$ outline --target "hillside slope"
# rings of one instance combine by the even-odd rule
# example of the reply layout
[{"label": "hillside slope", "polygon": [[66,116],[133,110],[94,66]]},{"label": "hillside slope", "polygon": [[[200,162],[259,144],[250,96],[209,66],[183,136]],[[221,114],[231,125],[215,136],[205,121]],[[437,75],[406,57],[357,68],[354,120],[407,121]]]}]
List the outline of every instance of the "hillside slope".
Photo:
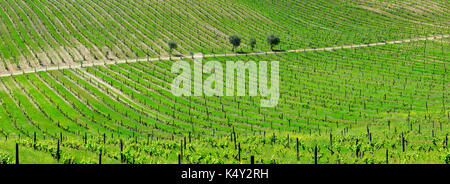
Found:
[{"label": "hillside slope", "polygon": [[13,0],[1,2],[0,29],[0,73],[50,66],[56,66],[62,63],[69,64],[85,61],[129,59],[164,56],[168,55],[167,40],[175,40],[180,45],[175,53],[187,55],[191,52],[214,53],[224,53],[232,49],[227,40],[228,35],[239,34],[244,40],[241,49],[248,51],[247,41],[251,38],[257,38],[256,50],[265,51],[269,49],[265,41],[266,35],[273,33],[282,37],[282,44],[278,49],[312,48],[387,41],[424,36],[448,34],[449,19],[448,4],[443,1],[380,2],[374,1],[301,1],[287,0],[279,1],[265,0],[261,1],[247,0],[201,0],[197,1],[179,0],[149,0],[127,1],[96,0],[92,1],[76,0],[58,0],[28,1]]}]

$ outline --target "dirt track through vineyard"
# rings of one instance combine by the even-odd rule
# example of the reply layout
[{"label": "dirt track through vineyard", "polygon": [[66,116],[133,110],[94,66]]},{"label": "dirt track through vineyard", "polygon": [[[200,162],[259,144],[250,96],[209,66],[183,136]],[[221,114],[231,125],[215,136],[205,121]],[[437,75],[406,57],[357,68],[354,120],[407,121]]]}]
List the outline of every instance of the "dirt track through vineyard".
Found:
[{"label": "dirt track through vineyard", "polygon": [[[41,67],[26,70],[22,70],[11,72],[1,72],[0,77],[5,77],[15,75],[22,75],[28,73],[33,73],[43,71],[47,71],[67,69],[76,68],[81,68],[98,65],[105,65],[125,63],[140,62],[147,61],[172,60],[180,60],[184,58],[189,58],[192,56],[178,57],[174,57],[164,56],[166,57],[152,58],[131,59],[125,60],[106,60],[84,61],[80,64],[62,64],[57,66]],[[250,53],[238,53],[216,54],[209,54],[203,55],[204,58],[215,57],[231,56],[254,55],[272,54],[279,53],[309,52],[310,51],[328,51],[340,49],[350,48],[367,47],[381,45],[387,45],[392,44],[405,43],[415,41],[431,40],[435,40],[449,37],[450,35],[446,34],[447,35],[441,35],[426,37],[421,37],[410,39],[406,39],[394,41],[382,42],[367,44],[359,44],[340,46],[329,47],[319,48],[301,49],[281,51],[256,52]]]}]

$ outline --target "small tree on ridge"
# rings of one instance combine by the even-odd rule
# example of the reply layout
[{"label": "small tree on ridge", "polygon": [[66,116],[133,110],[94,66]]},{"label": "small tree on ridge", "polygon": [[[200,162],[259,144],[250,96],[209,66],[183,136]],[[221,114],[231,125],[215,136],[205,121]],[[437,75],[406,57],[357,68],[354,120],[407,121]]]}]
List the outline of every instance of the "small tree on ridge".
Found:
[{"label": "small tree on ridge", "polygon": [[172,50],[175,49],[177,49],[177,43],[173,40],[169,40],[168,42],[169,50],[170,48],[169,53],[172,54]]},{"label": "small tree on ridge", "polygon": [[256,45],[256,39],[255,38],[251,38],[249,41],[249,45],[250,45],[252,51],[253,51]]},{"label": "small tree on ridge", "polygon": [[235,35],[231,35],[230,37],[229,35],[229,41],[232,45],[233,46],[232,51],[234,52],[236,47],[240,46],[241,42],[241,38],[239,36]]},{"label": "small tree on ridge", "polygon": [[270,35],[266,37],[268,38],[266,40],[267,42],[270,46],[272,51],[273,51],[273,47],[279,44],[280,42],[280,38],[277,36],[273,34]]}]

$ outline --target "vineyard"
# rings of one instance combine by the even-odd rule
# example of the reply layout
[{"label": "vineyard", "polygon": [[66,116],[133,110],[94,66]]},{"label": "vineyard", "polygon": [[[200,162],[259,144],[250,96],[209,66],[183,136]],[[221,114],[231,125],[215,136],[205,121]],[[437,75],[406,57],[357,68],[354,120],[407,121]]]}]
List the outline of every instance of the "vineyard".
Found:
[{"label": "vineyard", "polygon": [[[26,163],[65,164],[177,164],[228,164],[232,163],[279,164],[303,163],[308,164],[402,164],[415,163],[450,164],[448,137],[450,131],[450,36],[450,19],[449,4],[438,0],[426,1],[413,0],[401,1],[331,1],[323,0],[305,1],[283,0],[126,0],[122,1],[102,0],[58,0],[28,1],[0,1],[0,164]],[[171,91],[171,83],[177,75],[171,71],[172,64],[178,60],[193,62],[193,53],[203,53],[203,62],[214,61],[280,61],[280,97],[278,105],[272,108],[260,107],[261,96],[222,96],[218,97],[196,96],[174,96]],[[268,34],[276,34],[282,42],[272,50],[264,40]],[[235,52],[228,40],[229,35],[239,35],[243,40]],[[166,43],[170,39],[179,46],[174,50]],[[254,48],[248,44],[252,38],[257,42]]]}]

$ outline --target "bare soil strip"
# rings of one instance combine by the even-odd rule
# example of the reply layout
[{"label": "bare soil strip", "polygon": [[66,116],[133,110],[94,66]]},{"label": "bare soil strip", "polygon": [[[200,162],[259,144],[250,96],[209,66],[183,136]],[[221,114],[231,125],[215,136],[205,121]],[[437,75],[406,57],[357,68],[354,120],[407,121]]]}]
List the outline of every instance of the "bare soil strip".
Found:
[{"label": "bare soil strip", "polygon": [[[123,60],[102,60],[84,61],[80,63],[72,64],[68,64],[62,63],[56,66],[43,67],[39,67],[30,69],[22,70],[11,72],[6,72],[4,71],[0,73],[0,77],[5,77],[15,75],[20,75],[28,73],[33,73],[43,71],[59,70],[63,69],[82,68],[98,65],[105,65],[125,63],[141,62],[146,61],[173,60],[180,60],[188,57],[174,57],[164,56],[166,57],[152,58],[131,59]],[[439,35],[427,37],[421,37],[410,39],[406,39],[394,41],[382,42],[367,44],[358,44],[341,46],[327,47],[321,48],[301,49],[281,51],[256,52],[250,53],[239,53],[217,54],[211,54],[203,55],[204,58],[213,57],[233,56],[252,55],[261,55],[266,54],[285,53],[305,52],[314,51],[328,51],[340,49],[349,48],[367,47],[381,45],[404,43],[416,41],[431,40],[435,40],[449,37],[450,35],[446,34],[447,35]]]}]

